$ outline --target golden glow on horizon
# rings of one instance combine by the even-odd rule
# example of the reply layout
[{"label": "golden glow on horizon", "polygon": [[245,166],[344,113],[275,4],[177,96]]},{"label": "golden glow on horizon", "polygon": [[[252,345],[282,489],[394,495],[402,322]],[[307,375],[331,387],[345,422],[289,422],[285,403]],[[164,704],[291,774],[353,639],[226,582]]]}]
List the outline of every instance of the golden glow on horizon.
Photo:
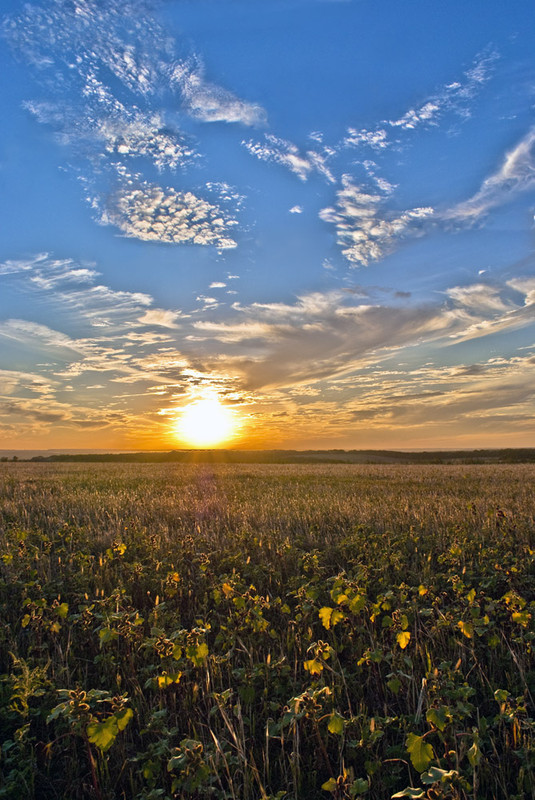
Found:
[{"label": "golden glow on horizon", "polygon": [[213,447],[228,441],[235,435],[238,424],[234,412],[221,404],[216,395],[208,395],[188,405],[182,412],[176,424],[176,433],[189,444],[195,447]]}]

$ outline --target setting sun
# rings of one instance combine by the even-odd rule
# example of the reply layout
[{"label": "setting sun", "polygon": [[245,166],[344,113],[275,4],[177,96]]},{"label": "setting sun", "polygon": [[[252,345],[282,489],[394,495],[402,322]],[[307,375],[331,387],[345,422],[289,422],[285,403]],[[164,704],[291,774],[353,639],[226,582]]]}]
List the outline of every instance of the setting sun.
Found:
[{"label": "setting sun", "polygon": [[234,435],[237,425],[234,412],[222,405],[216,396],[208,396],[192,403],[184,409],[176,426],[177,433],[190,444],[197,447],[208,447],[217,445],[230,439]]}]

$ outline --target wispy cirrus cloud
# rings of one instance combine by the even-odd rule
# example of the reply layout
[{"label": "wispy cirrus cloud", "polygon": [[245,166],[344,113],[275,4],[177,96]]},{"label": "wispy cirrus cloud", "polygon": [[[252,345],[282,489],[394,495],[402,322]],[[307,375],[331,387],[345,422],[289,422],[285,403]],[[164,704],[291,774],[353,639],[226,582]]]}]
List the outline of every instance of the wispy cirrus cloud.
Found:
[{"label": "wispy cirrus cloud", "polygon": [[535,126],[506,154],[501,167],[485,180],[478,191],[469,199],[458,204],[444,214],[445,218],[454,221],[476,221],[494,207],[502,204],[512,199],[518,194],[535,188]]},{"label": "wispy cirrus cloud", "polygon": [[279,164],[295,174],[300,180],[305,181],[314,173],[321,175],[330,183],[335,183],[335,178],[328,166],[328,161],[330,154],[328,150],[321,152],[310,149],[303,152],[293,143],[271,134],[264,134],[264,142],[244,141],[242,143],[249,153],[263,161]]},{"label": "wispy cirrus cloud", "polygon": [[204,67],[200,58],[193,58],[175,65],[171,72],[170,81],[171,86],[179,89],[182,94],[184,105],[190,115],[201,122],[211,122],[240,123],[248,127],[263,125],[266,121],[266,112],[260,105],[247,102],[237,97],[231,92],[206,80]]},{"label": "wispy cirrus cloud", "polygon": [[470,103],[491,76],[494,64],[499,56],[494,52],[488,52],[477,57],[470,68],[466,70],[461,80],[444,85],[420,104],[410,108],[399,117],[385,120],[373,129],[350,127],[343,143],[344,147],[358,148],[363,146],[380,151],[399,143],[396,138],[396,131],[412,131],[420,127],[435,126],[446,113],[452,113],[462,118],[470,117]]}]

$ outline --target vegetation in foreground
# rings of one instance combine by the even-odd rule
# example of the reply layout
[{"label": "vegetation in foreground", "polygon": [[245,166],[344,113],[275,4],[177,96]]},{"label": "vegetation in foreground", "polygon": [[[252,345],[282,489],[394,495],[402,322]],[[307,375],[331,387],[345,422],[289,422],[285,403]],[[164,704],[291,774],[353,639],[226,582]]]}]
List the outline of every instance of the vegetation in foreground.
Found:
[{"label": "vegetation in foreground", "polygon": [[531,466],[420,466],[68,465],[19,463],[0,466],[0,797],[79,800],[206,798],[241,800],[431,798],[531,798],[535,796],[535,661],[533,656],[535,595],[535,468]]}]

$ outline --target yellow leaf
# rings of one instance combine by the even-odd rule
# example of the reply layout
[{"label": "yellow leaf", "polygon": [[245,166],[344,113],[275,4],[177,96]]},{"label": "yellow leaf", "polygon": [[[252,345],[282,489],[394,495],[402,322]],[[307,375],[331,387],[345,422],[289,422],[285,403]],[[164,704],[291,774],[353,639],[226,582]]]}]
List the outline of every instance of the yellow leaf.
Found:
[{"label": "yellow leaf", "polygon": [[226,598],[227,598],[233,593],[233,589],[231,585],[227,583],[223,583],[222,588],[222,590]]},{"label": "yellow leaf", "polygon": [[320,661],[316,659],[311,659],[304,662],[304,667],[311,675],[320,674],[324,668]]},{"label": "yellow leaf", "polygon": [[331,617],[333,613],[334,609],[330,607],[322,607],[319,611],[319,616],[323,625],[326,629],[330,629],[331,625]]},{"label": "yellow leaf", "polygon": [[396,638],[399,645],[401,649],[405,649],[410,641],[411,635],[409,631],[402,631],[397,634]]},{"label": "yellow leaf", "polygon": [[182,672],[178,672],[173,674],[164,673],[156,678],[158,688],[163,689],[168,687],[174,683],[179,683],[181,678]]},{"label": "yellow leaf", "polygon": [[474,629],[472,623],[465,623],[464,621],[460,620],[457,624],[462,633],[469,639],[473,638]]},{"label": "yellow leaf", "polygon": [[344,619],[344,615],[342,611],[338,609],[334,609],[332,613],[330,623],[331,621],[331,627],[333,627],[337,624]]}]

